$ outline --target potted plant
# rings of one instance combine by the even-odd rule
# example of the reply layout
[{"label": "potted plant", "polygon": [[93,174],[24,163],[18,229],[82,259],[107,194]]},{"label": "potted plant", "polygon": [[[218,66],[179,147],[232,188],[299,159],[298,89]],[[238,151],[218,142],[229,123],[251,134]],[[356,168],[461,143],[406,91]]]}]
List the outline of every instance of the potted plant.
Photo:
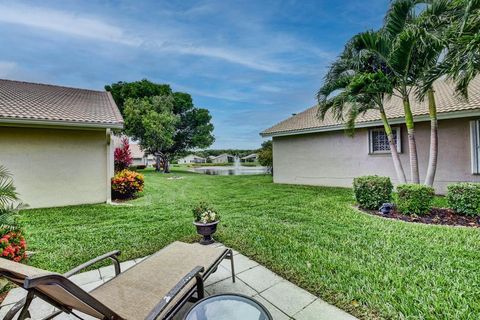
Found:
[{"label": "potted plant", "polygon": [[202,202],[193,208],[194,221],[193,223],[196,227],[197,233],[203,236],[203,237],[200,241],[201,244],[206,245],[210,244],[214,242],[212,235],[216,232],[217,226],[219,222],[219,216],[217,212],[210,206],[206,202]]}]

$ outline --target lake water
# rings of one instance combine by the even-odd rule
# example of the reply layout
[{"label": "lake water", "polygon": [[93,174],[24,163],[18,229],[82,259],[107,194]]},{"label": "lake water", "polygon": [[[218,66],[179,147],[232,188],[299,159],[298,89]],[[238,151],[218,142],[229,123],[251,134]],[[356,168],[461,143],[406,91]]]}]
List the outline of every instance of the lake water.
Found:
[{"label": "lake water", "polygon": [[231,166],[219,167],[212,166],[210,167],[200,167],[192,169],[194,172],[206,174],[211,175],[248,175],[263,174],[267,173],[268,169],[267,167],[259,167],[261,166],[253,167],[240,166],[238,167]]}]

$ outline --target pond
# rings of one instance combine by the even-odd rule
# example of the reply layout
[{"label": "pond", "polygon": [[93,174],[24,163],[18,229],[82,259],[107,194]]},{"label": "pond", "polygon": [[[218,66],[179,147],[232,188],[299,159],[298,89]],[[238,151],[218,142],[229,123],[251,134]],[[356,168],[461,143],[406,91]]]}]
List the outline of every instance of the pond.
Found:
[{"label": "pond", "polygon": [[200,167],[192,169],[194,172],[206,174],[211,175],[248,175],[263,174],[267,173],[268,169],[267,167],[255,166],[257,167],[236,166],[232,166],[218,167],[213,166],[209,167]]}]

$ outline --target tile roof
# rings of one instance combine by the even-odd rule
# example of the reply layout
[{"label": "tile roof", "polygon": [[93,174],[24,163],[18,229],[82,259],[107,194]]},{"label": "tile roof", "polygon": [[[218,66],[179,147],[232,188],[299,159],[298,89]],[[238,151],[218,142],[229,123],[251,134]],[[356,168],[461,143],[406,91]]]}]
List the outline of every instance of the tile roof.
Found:
[{"label": "tile roof", "polygon": [[[323,121],[317,117],[318,106],[313,106],[261,132],[261,135],[265,137],[270,136],[296,134],[309,132],[343,130],[343,121],[334,118],[331,113],[327,113]],[[450,81],[442,80],[438,80],[434,85],[438,117],[441,118],[448,115],[455,118],[455,112],[467,112],[480,111],[480,77],[476,77],[471,83],[469,89],[469,97],[468,101],[458,96],[454,91],[454,84]],[[402,101],[399,97],[394,96],[385,101],[385,108],[388,118],[394,120],[400,120],[395,123],[403,122],[404,113]],[[356,125],[359,127],[375,126],[379,125],[380,115],[376,110],[371,110],[357,117]],[[416,121],[428,116],[428,103],[427,99],[421,102],[415,99],[412,94],[411,101],[411,107]]]},{"label": "tile roof", "polygon": [[110,93],[103,91],[98,91],[42,84],[0,79],[0,122],[13,122],[18,121],[58,123],[60,125],[71,124],[80,126],[85,125],[93,127],[108,127],[121,128],[123,125],[123,119]]}]

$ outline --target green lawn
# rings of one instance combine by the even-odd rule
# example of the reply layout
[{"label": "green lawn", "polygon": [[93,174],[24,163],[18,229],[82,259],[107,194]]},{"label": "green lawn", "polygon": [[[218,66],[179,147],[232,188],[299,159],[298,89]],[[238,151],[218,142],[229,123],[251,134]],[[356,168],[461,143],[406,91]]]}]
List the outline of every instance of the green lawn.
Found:
[{"label": "green lawn", "polygon": [[145,256],[176,240],[193,241],[197,239],[192,222],[190,207],[200,200],[206,200],[214,204],[222,216],[217,239],[259,262],[293,282],[328,301],[364,319],[380,318],[409,319],[480,319],[480,232],[476,229],[411,224],[363,214],[353,208],[351,189],[315,187],[272,184],[270,176],[208,176],[183,172],[175,173],[184,177],[180,180],[166,180],[168,176],[145,170],[146,186],[143,196],[123,206],[93,205],[23,211],[22,217],[30,247],[37,254],[29,261],[33,265],[61,272],[109,250],[122,249],[122,260]]}]

